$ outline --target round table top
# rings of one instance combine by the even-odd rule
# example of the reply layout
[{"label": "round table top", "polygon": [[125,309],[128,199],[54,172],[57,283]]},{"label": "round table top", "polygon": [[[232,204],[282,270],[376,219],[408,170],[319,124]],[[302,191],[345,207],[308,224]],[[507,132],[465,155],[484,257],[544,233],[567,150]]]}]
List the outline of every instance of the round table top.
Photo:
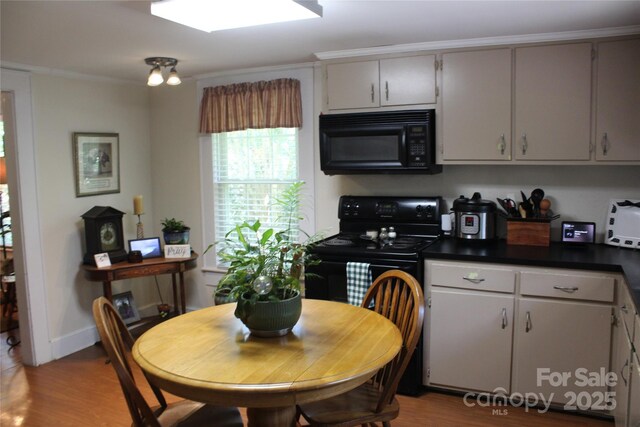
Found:
[{"label": "round table top", "polygon": [[329,397],[352,389],[363,383],[397,354],[402,346],[402,335],[393,323],[373,311],[337,302],[303,299],[302,316],[289,335],[277,338],[261,338],[252,336],[247,328],[233,314],[235,303],[201,309],[170,319],[150,329],[137,340],[133,349],[133,357],[155,384],[173,394],[200,402],[248,407],[277,407],[297,404]]}]

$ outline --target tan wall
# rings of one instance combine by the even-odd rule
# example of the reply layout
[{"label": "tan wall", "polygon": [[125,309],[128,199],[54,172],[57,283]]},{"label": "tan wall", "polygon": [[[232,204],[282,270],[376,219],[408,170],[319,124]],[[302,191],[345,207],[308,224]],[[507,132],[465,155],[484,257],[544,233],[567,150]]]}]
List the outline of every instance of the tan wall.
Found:
[{"label": "tan wall", "polygon": [[[103,293],[101,284],[87,281],[79,269],[84,253],[84,225],[80,216],[94,206],[111,206],[126,213],[123,221],[125,241],[135,237],[135,223],[133,213],[133,195],[143,194],[149,207],[152,201],[148,90],[146,86],[115,83],[38,74],[32,76],[32,91],[37,173],[37,189],[40,217],[50,335],[54,348],[54,358],[82,344],[89,338],[82,335],[94,327],[91,309],[92,300]],[[72,146],[73,132],[114,132],[119,134],[121,193],[77,198],[75,194]],[[127,281],[114,284],[114,294],[131,288],[139,308],[156,301],[154,288]],[[144,220],[154,221],[151,213]]]}]

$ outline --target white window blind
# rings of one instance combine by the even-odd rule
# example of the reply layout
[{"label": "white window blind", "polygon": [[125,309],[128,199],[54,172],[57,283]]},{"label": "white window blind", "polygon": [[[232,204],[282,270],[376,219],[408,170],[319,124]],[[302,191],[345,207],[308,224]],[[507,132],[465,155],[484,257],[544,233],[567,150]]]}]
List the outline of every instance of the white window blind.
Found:
[{"label": "white window blind", "polygon": [[[213,173],[214,187],[214,226],[216,241],[222,241],[228,232],[244,221],[252,223],[259,219],[263,229],[272,228],[281,214],[274,205],[275,200],[283,190],[298,179],[298,130],[294,128],[277,128],[275,129],[258,129],[212,134]],[[224,266],[216,256],[216,263],[219,268]]]}]

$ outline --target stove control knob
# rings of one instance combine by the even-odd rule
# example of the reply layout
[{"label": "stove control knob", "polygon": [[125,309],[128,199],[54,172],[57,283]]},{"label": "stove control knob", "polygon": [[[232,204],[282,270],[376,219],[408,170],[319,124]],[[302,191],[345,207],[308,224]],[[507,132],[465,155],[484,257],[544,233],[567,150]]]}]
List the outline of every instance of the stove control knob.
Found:
[{"label": "stove control knob", "polygon": [[420,205],[417,205],[416,208],[416,215],[417,217],[421,217],[423,214],[424,210],[424,206]]}]

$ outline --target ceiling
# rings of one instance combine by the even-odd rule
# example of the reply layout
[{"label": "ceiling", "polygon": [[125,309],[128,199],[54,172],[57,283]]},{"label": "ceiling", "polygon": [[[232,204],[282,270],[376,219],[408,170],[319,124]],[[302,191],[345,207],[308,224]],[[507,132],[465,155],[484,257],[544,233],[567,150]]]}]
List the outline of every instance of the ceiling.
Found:
[{"label": "ceiling", "polygon": [[622,32],[640,32],[640,1],[488,1],[318,0],[324,10],[324,18],[208,33],[186,27],[151,15],[149,1],[60,1],[0,0],[1,30],[0,60],[3,66],[12,68],[45,69],[145,83],[149,68],[142,60],[151,56],[169,56],[179,59],[178,69],[182,78],[195,77],[228,70],[299,63],[317,60],[316,53],[369,48],[394,45],[439,43],[440,47],[461,40],[566,32],[587,31],[626,27]]}]

